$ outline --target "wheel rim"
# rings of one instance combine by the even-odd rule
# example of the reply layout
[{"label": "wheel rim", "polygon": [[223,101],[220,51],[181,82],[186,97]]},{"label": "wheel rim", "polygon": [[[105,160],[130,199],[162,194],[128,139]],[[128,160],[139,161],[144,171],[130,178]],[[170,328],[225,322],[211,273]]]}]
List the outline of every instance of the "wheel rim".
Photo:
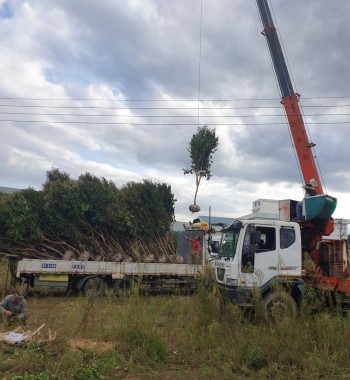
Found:
[{"label": "wheel rim", "polygon": [[283,319],[296,317],[297,311],[296,305],[294,299],[290,295],[286,294],[271,294],[266,301],[265,305],[266,317],[267,321],[274,322]]},{"label": "wheel rim", "polygon": [[105,288],[105,284],[103,280],[99,278],[89,278],[84,286],[84,294],[87,295],[97,296],[102,296]]}]

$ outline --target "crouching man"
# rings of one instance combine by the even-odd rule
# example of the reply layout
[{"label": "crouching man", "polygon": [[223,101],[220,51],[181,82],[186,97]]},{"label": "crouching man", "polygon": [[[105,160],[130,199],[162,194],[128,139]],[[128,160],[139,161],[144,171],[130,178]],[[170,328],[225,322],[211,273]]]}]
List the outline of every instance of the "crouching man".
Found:
[{"label": "crouching man", "polygon": [[6,296],[0,303],[0,315],[3,319],[7,319],[8,324],[12,324],[19,323],[25,326],[27,317],[27,303],[23,296],[19,295],[18,293],[14,293]]}]

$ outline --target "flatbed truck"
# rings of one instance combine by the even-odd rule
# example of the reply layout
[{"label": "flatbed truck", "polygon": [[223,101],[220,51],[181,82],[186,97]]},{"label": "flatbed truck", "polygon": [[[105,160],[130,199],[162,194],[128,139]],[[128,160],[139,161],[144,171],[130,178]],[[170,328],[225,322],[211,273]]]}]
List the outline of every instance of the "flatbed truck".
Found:
[{"label": "flatbed truck", "polygon": [[[193,229],[185,231],[179,231],[177,239],[177,257],[181,259],[181,263],[139,262],[86,261],[54,260],[47,259],[12,258],[9,263],[9,269],[11,273],[11,281],[13,286],[19,283],[26,286],[28,290],[59,290],[67,292],[68,294],[81,293],[85,295],[91,292],[98,296],[103,295],[108,288],[118,294],[129,294],[137,283],[142,290],[149,292],[193,291],[197,286],[199,276],[203,273],[208,262],[209,256],[206,240],[206,232],[202,229]],[[187,238],[191,239],[199,235],[201,239],[201,257],[198,263],[191,263],[191,243]]]}]

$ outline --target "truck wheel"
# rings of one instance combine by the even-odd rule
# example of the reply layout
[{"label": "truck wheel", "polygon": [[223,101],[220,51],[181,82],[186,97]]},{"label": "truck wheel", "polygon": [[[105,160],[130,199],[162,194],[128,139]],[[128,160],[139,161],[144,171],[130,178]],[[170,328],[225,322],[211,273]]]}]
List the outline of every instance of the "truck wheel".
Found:
[{"label": "truck wheel", "polygon": [[106,283],[100,278],[98,277],[94,277],[89,279],[84,283],[83,290],[83,294],[86,295],[84,296],[89,295],[97,297],[103,297],[106,286]]},{"label": "truck wheel", "polygon": [[132,292],[132,287],[133,289],[134,282],[132,278],[127,277],[125,278],[114,281],[114,290],[116,295],[119,296],[130,296]]},{"label": "truck wheel", "polygon": [[264,317],[265,321],[269,323],[273,323],[284,318],[291,318],[289,317],[295,318],[297,315],[297,306],[295,301],[292,296],[287,293],[282,291],[280,291],[271,293],[264,299],[263,304],[263,309]]}]

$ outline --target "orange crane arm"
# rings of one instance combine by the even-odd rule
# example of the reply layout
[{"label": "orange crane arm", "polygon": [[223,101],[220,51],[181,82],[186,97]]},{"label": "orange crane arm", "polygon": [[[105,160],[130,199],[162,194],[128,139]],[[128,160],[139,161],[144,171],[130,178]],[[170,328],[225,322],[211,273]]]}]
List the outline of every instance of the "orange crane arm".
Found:
[{"label": "orange crane arm", "polygon": [[295,93],[294,95],[283,97],[281,102],[284,106],[289,124],[294,145],[303,175],[304,183],[312,183],[317,194],[324,194],[312,151],[313,143],[310,143],[304,124],[298,101],[298,97]]},{"label": "orange crane arm", "polygon": [[310,143],[305,127],[298,102],[299,97],[294,91],[277,33],[276,29],[273,23],[267,0],[256,0],[257,5],[264,29],[262,33],[266,38],[282,97],[282,101],[289,124],[292,137],[305,184],[310,182],[314,187],[316,193],[323,194],[322,186],[315,162],[312,150],[314,144]]}]

